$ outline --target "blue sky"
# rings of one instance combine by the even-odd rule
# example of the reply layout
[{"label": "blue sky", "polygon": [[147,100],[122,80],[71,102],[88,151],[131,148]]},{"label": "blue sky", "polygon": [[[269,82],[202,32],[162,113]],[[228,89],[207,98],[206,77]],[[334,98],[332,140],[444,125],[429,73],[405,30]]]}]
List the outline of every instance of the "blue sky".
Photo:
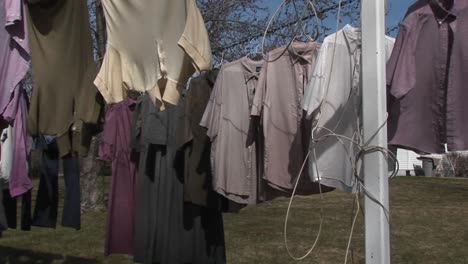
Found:
[{"label": "blue sky", "polygon": [[[390,11],[386,19],[387,27],[392,27],[400,22],[405,14],[407,9],[411,4],[415,2],[415,0],[387,0],[390,8]],[[273,13],[283,0],[267,0],[267,6],[271,8],[271,12]],[[334,24],[337,18],[333,17],[334,18],[327,19],[327,21],[323,21],[323,23],[332,23],[332,28],[335,28]],[[338,2],[338,0],[329,0],[332,2]],[[396,32],[393,32],[392,36],[395,36]]]}]

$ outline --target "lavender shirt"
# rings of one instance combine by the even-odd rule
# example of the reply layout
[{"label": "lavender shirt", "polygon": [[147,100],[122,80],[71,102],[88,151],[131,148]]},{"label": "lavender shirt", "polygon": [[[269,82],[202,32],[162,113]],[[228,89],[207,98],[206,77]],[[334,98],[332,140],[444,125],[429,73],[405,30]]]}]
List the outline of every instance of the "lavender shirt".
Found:
[{"label": "lavender shirt", "polygon": [[468,97],[468,26],[468,1],[464,0],[456,1],[453,8],[448,13],[435,5],[431,8],[428,0],[419,0],[409,8],[407,15],[401,24],[393,53],[387,65],[387,83],[389,90],[389,115],[388,130],[389,144],[412,150],[421,153],[441,153],[445,151],[446,142],[450,151],[468,150],[468,105],[466,101]]},{"label": "lavender shirt", "polygon": [[14,0],[3,0],[0,4],[0,19],[1,23],[5,23],[5,28],[0,28],[0,119],[14,126],[14,141],[13,160],[9,187],[11,196],[15,197],[23,194],[32,188],[32,183],[28,175],[27,157],[31,145],[31,141],[26,132],[26,120],[27,110],[25,94],[20,83],[28,71],[30,59],[25,21],[22,16],[24,13],[24,5],[22,1]]},{"label": "lavender shirt", "polygon": [[14,145],[13,154],[13,159],[9,184],[10,194],[13,198],[21,195],[32,189],[33,185],[29,177],[28,166],[28,153],[30,153],[32,144],[32,140],[28,135],[26,129],[27,110],[26,101],[26,95],[21,86],[15,90],[13,99],[9,106],[4,113],[6,118],[6,119],[13,120]]},{"label": "lavender shirt", "polygon": [[30,58],[26,28],[26,24],[23,20],[23,2],[18,0],[0,0],[0,23],[5,26],[0,27],[0,115],[4,118],[4,112],[6,107],[10,103],[15,89],[16,89],[28,70]]}]

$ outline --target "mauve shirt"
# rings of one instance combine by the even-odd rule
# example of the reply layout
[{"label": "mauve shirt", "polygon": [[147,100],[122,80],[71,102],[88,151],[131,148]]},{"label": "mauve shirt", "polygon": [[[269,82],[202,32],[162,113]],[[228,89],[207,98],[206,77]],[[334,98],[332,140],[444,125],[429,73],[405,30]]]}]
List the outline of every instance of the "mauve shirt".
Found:
[{"label": "mauve shirt", "polygon": [[14,90],[17,88],[27,72],[30,59],[28,41],[26,31],[26,24],[22,17],[24,9],[23,2],[18,0],[0,0],[0,86],[0,117],[3,117],[5,109],[12,99]]},{"label": "mauve shirt", "polygon": [[133,114],[135,107],[135,101],[126,98],[125,100],[117,104],[110,106],[106,113],[105,123],[98,157],[103,160],[112,161],[112,177],[107,224],[105,250],[105,255],[114,254],[127,254],[132,255],[134,246],[134,226],[135,204],[135,186],[138,160],[130,145],[130,133],[133,120]]},{"label": "mauve shirt", "polygon": [[388,104],[389,114],[388,130],[389,144],[423,153],[441,153],[445,151],[445,142],[449,151],[468,150],[468,106],[467,102],[468,94],[468,23],[468,1],[455,1],[453,9],[447,13],[435,5],[431,8],[428,0],[420,0],[410,7],[405,18],[400,26],[400,31],[391,57],[387,65]]},{"label": "mauve shirt", "polygon": [[24,13],[24,6],[22,1],[14,0],[0,0],[0,22],[6,26],[0,28],[0,120],[5,121],[13,126],[14,142],[13,158],[9,186],[11,196],[16,197],[25,193],[32,188],[32,183],[28,174],[27,158],[31,144],[31,139],[26,132],[26,122],[27,116],[26,95],[20,83],[25,76],[29,67],[30,56],[27,38],[26,23],[22,16]]},{"label": "mauve shirt", "polygon": [[10,175],[9,189],[11,197],[17,197],[31,190],[33,186],[30,177],[29,179],[28,162],[28,156],[30,152],[32,144],[32,138],[27,133],[27,129],[26,125],[27,115],[26,95],[21,86],[16,89],[12,100],[4,113],[6,120],[12,120],[13,131],[14,135],[14,144],[12,165]]},{"label": "mauve shirt", "polygon": [[[264,134],[264,178],[270,186],[285,191],[293,189],[295,181],[298,176],[307,153],[310,131],[303,115],[302,105],[305,87],[309,83],[321,45],[315,42],[302,43],[294,41],[286,51],[284,46],[268,53],[267,60],[262,69],[256,89],[251,114],[253,116],[261,116]],[[298,186],[302,188],[307,185],[304,181]],[[305,176],[300,178],[307,181],[309,177]],[[302,173],[307,175],[307,168]]]},{"label": "mauve shirt", "polygon": [[207,134],[212,143],[211,150],[211,164],[213,175],[213,187],[215,191],[235,202],[243,204],[255,204],[259,201],[257,195],[258,181],[255,145],[245,147],[249,130],[250,114],[253,96],[258,79],[258,73],[264,61],[254,61],[245,57],[239,60],[225,64],[220,71],[201,121],[200,125],[207,128]]}]

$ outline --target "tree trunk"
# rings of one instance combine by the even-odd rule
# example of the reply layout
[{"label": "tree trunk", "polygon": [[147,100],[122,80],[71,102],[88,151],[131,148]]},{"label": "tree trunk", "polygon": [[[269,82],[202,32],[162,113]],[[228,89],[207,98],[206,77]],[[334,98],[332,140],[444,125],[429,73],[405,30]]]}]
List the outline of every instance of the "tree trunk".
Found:
[{"label": "tree trunk", "polygon": [[[82,211],[98,211],[106,209],[106,187],[104,176],[102,170],[104,163],[96,158],[98,154],[100,138],[100,135],[93,137],[91,143],[89,153],[87,156],[81,159],[81,205]],[[96,24],[96,31],[97,50],[98,62],[100,65],[101,59],[105,51],[106,36],[105,25],[102,6],[100,1],[96,0],[94,4]]]}]

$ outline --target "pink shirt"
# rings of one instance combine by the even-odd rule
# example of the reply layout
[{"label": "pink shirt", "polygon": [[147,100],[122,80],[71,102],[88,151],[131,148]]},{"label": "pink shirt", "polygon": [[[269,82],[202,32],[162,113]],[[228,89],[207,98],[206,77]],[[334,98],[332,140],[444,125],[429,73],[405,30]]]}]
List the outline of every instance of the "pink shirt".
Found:
[{"label": "pink shirt", "polygon": [[26,121],[27,115],[26,96],[21,85],[21,82],[25,76],[29,67],[30,59],[25,20],[22,16],[24,13],[24,5],[22,1],[14,0],[4,0],[0,6],[0,23],[5,26],[0,28],[0,121],[5,121],[14,127],[14,145],[12,167],[10,173],[10,178],[9,187],[11,196],[14,197],[24,194],[32,188],[32,183],[28,175],[27,158],[31,144],[31,139],[26,132]]},{"label": "pink shirt", "polygon": [[[286,191],[292,189],[308,150],[310,131],[303,117],[302,103],[304,95],[304,90],[310,79],[316,63],[316,59],[321,45],[315,42],[303,43],[294,41],[287,51],[283,53],[285,48],[279,48],[270,52],[267,57],[269,62],[265,62],[261,72],[256,90],[251,113],[252,116],[261,116],[262,120],[265,141],[264,156],[264,177],[272,187]],[[300,184],[301,188],[308,189],[307,184]],[[300,179],[308,180],[307,176]],[[303,173],[308,173],[305,168]]]}]

